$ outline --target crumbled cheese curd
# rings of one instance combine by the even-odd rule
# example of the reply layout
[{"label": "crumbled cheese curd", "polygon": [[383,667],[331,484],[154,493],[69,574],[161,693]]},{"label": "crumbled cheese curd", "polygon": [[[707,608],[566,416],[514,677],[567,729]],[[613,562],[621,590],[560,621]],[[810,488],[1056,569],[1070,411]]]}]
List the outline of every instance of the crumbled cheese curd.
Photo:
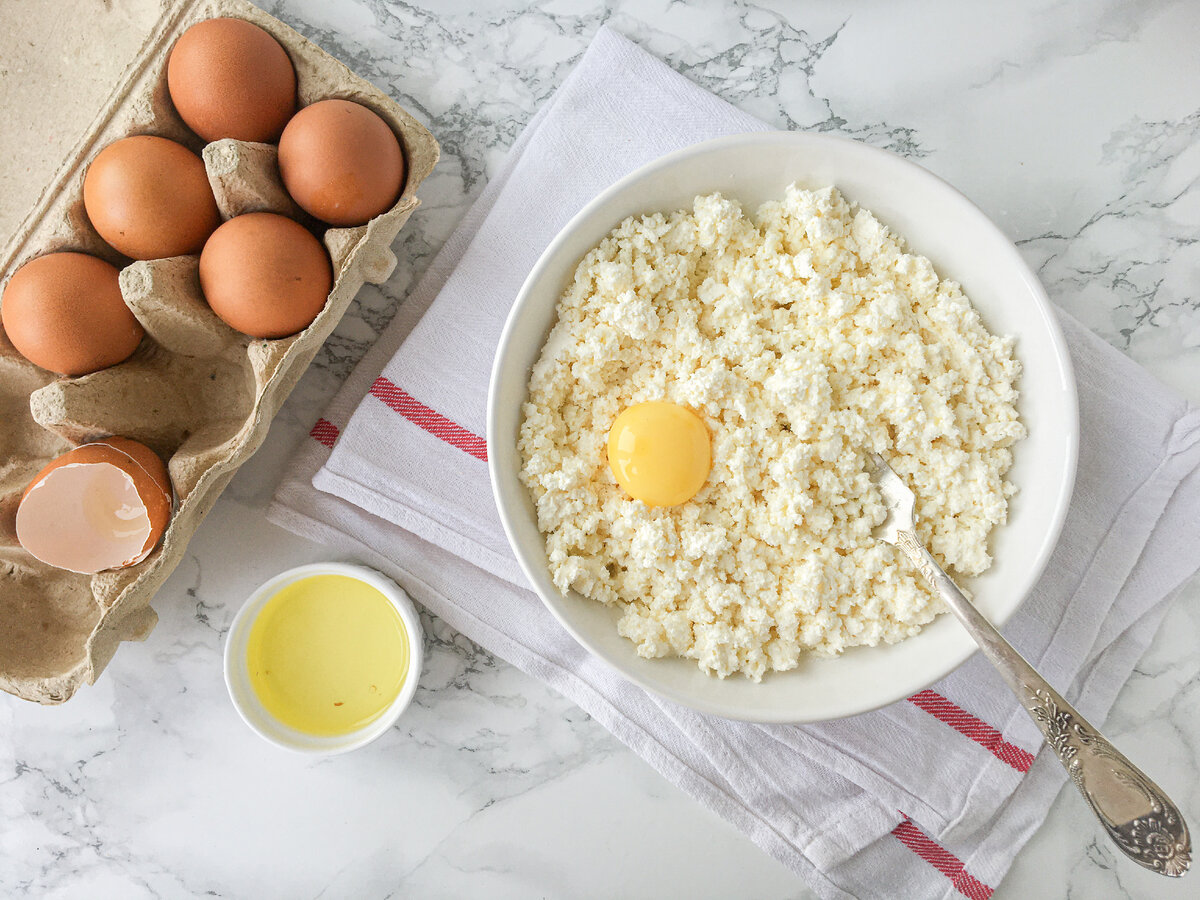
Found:
[{"label": "crumbled cheese curd", "polygon": [[[559,303],[556,324],[533,371],[520,436],[522,478],[534,498],[554,583],[623,610],[618,627],[644,657],[684,656],[721,678],[739,671],[752,679],[795,667],[804,653],[833,656],[850,647],[910,638],[943,609],[940,602],[896,549],[871,537],[885,510],[866,470],[865,454],[880,451],[917,495],[918,535],[950,573],[971,577],[989,568],[988,534],[1006,519],[1012,444],[1025,434],[1016,410],[1019,369],[1011,338],[990,335],[956,282],[940,280],[928,259],[906,252],[904,241],[832,188],[812,192],[792,186],[783,200],[764,204],[753,218],[719,194],[695,198],[693,210],[626,219],[582,260]],[[605,459],[607,432],[623,408],[654,399],[686,405],[701,415],[712,433],[712,470],[694,499],[678,506],[651,508],[621,492]]]}]

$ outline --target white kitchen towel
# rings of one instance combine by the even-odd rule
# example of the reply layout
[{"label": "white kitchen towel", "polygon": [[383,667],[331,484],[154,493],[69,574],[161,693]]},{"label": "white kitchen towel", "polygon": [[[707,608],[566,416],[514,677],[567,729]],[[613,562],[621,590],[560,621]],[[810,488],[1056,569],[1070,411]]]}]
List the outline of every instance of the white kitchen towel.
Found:
[{"label": "white kitchen towel", "polygon": [[[666,152],[712,137],[766,127],[691,83],[608,29],[601,29],[579,65],[519,138],[502,166],[393,321],[315,426],[284,477],[269,515],[283,526],[370,561],[394,576],[424,605],[468,637],[568,696],[664,774],[806,878],[822,896],[987,896],[1043,817],[1064,776],[1024,713],[978,654],[928,691],[876,712],[815,726],[756,726],[707,717],[649,695],[582,650],[527,588],[507,544],[491,499],[483,437],[487,381],[499,332],[521,282],[549,241],[578,209],[617,178]],[[1200,566],[1200,414],[1071,319],[1063,316],[1081,393],[1081,455],[1075,495],[1063,535],[1045,575],[1005,630],[1012,641],[1095,722],[1102,719],[1161,620],[1169,596]]]}]

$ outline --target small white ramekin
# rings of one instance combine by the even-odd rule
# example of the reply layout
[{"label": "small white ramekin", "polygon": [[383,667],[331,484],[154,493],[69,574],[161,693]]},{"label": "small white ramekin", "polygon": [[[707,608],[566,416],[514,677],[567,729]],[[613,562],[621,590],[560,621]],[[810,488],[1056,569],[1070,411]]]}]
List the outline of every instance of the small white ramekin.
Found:
[{"label": "small white ramekin", "polygon": [[[408,706],[416,691],[423,660],[423,638],[418,616],[410,598],[395,582],[374,570],[362,566],[332,562],[305,565],[288,570],[270,579],[253,592],[234,618],[226,639],[224,658],[224,677],[232,703],[244,722],[262,738],[280,747],[297,752],[318,755],[334,755],[360,748],[387,732]],[[267,601],[285,586],[306,578],[321,575],[340,575],[350,577],[375,587],[390,600],[400,615],[408,634],[409,646],[409,665],[401,691],[389,708],[367,726],[348,734],[335,736],[317,736],[304,733],[284,724],[269,713],[260,701],[251,683],[247,663],[248,638],[255,620]]]}]

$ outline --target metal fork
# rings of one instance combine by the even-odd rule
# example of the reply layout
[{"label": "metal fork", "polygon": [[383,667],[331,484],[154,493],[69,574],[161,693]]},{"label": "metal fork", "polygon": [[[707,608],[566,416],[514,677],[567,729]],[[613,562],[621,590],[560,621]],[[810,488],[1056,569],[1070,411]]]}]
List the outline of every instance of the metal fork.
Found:
[{"label": "metal fork", "polygon": [[1110,837],[1126,855],[1147,869],[1176,878],[1188,872],[1191,850],[1189,832],[1181,813],[1165,793],[1066,702],[1000,634],[947,575],[914,533],[914,494],[878,453],[869,455],[875,468],[870,474],[879,489],[889,514],[876,531],[876,536],[900,549],[932,586],[991,661],[1028,712]]}]

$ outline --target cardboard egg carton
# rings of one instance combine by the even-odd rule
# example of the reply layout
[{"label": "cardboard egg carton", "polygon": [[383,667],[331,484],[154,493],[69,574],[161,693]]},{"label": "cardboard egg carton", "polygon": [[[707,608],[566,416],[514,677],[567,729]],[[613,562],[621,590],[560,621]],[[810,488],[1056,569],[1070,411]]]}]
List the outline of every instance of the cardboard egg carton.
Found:
[{"label": "cardboard egg carton", "polygon": [[[3,283],[27,260],[56,250],[89,252],[119,266],[122,295],[147,333],[131,360],[79,378],[62,378],[21,358],[0,329],[0,689],[42,703],[62,703],[101,672],[122,640],[144,639],[157,621],[150,599],[182,558],[187,542],[240,465],[261,445],[273,417],[364,282],[383,283],[397,264],[389,246],[418,203],[414,192],[436,163],[439,148],[431,134],[389,97],[285,25],[241,0],[187,0],[170,4],[100,114],[17,232],[0,252]],[[362,227],[327,229],[323,240],[333,263],[334,283],[325,308],[303,333],[279,340],[252,339],[231,329],[211,312],[199,288],[197,255],[131,263],[105,244],[90,225],[81,198],[87,164],[105,145],[131,134],[152,134],[173,139],[202,154],[223,220],[250,211],[275,211],[316,227],[290,200],[278,176],[275,146],[224,140],[207,145],[187,129],[172,107],[166,86],[166,60],[175,39],[193,23],[218,16],[243,17],[271,33],[287,51],[296,70],[299,106],[334,97],[360,102],[384,118],[400,138],[407,164],[406,184],[397,204]],[[26,485],[47,462],[79,443],[111,433],[143,441],[167,460],[177,503],[162,543],[139,565],[89,576],[57,570],[35,560],[15,541],[15,510]]]}]

